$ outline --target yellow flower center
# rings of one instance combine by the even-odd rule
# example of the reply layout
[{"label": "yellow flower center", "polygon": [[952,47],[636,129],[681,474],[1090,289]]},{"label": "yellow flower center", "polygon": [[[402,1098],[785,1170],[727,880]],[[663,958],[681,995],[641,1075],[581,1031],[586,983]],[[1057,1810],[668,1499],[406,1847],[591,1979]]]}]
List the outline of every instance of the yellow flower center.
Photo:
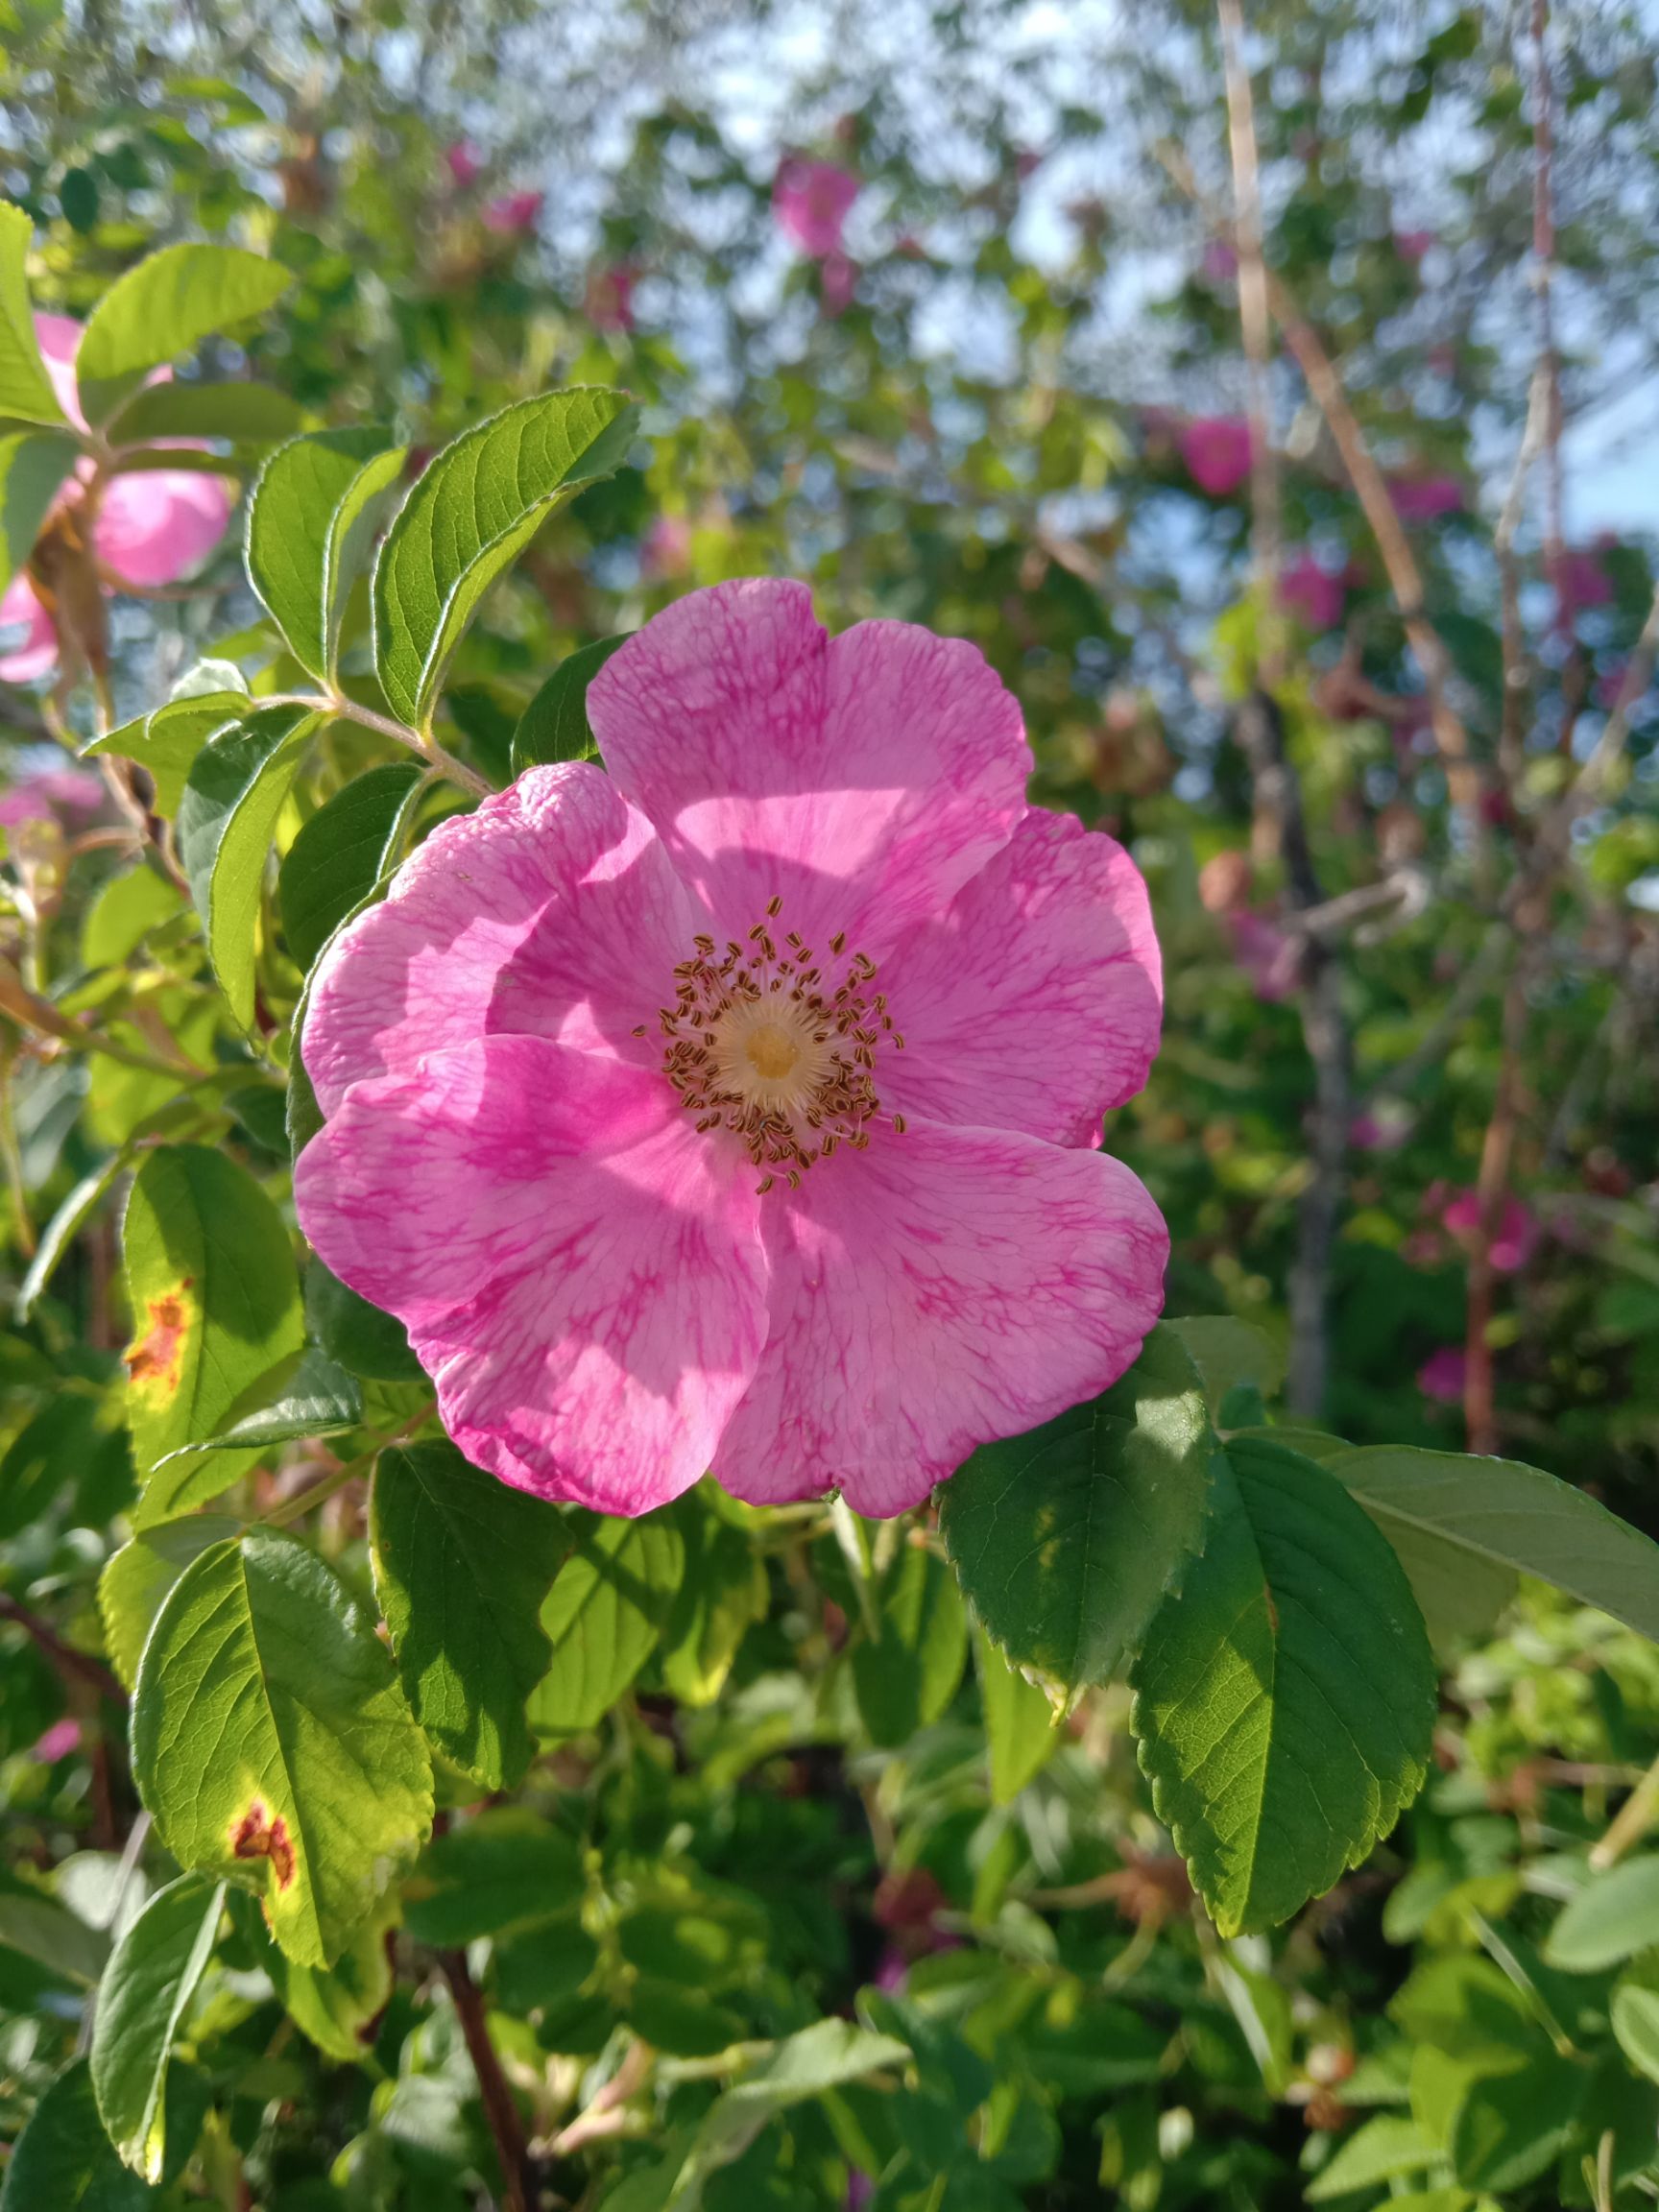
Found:
[{"label": "yellow flower center", "polygon": [[[694,955],[675,968],[675,1002],[659,1010],[659,1022],[666,1038],[663,1070],[703,1131],[722,1127],[741,1138],[763,1176],[757,1190],[770,1190],[781,1168],[791,1188],[799,1188],[801,1172],[843,1142],[861,1150],[869,1142],[866,1125],[880,1110],[873,1080],[878,1044],[902,1049],[883,994],[873,991],[877,967],[860,952],[846,957],[843,934],[830,940],[830,962],[843,970],[840,983],[831,986],[812,949],[794,931],[778,944],[771,930],[783,902],[775,897],[744,943],[729,941],[721,957],[712,937],[696,937]],[[890,1125],[902,1133],[903,1117],[893,1116]]]}]

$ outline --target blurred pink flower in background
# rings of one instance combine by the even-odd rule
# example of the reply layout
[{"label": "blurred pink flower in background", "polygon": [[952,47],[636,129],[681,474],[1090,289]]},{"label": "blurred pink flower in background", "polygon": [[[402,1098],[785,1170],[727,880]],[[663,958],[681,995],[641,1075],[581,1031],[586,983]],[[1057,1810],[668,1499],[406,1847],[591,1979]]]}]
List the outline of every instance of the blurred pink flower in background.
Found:
[{"label": "blurred pink flower in background", "polygon": [[77,830],[97,815],[108,795],[102,778],[86,770],[66,768],[42,770],[22,779],[0,791],[0,826],[14,828],[31,821],[60,822],[66,829]]},{"label": "blurred pink flower in background", "polygon": [[777,172],[773,192],[773,211],[780,228],[807,255],[822,259],[841,251],[844,223],[861,188],[857,176],[835,164],[792,156],[785,158]]},{"label": "blurred pink flower in background", "polygon": [[831,316],[838,316],[850,304],[854,295],[857,276],[857,265],[843,252],[834,252],[824,258],[821,274],[821,296],[825,311]]},{"label": "blurred pink flower in background", "polygon": [[1575,610],[1584,610],[1610,604],[1615,596],[1613,581],[1599,556],[1617,541],[1605,538],[1598,541],[1597,549],[1571,549],[1565,552],[1557,565],[1556,581],[1561,599]]},{"label": "blurred pink flower in background", "polygon": [[1279,593],[1282,604],[1314,632],[1330,630],[1340,618],[1346,599],[1346,586],[1343,578],[1325,567],[1311,553],[1304,552],[1280,577]]},{"label": "blurred pink flower in background", "polygon": [[1223,241],[1212,240],[1206,245],[1201,261],[1201,271],[1206,279],[1215,286],[1230,282],[1237,276],[1238,264],[1236,250]]},{"label": "blurred pink flower in background", "polygon": [[469,143],[460,142],[448,148],[444,156],[445,164],[455,184],[464,189],[476,182],[483,172],[485,164],[481,156]]},{"label": "blurred pink flower in background", "polygon": [[1267,1003],[1279,1003],[1293,994],[1300,976],[1301,950],[1298,941],[1282,930],[1275,923],[1256,913],[1232,913],[1225,918],[1237,963],[1251,982],[1257,997]]},{"label": "blurred pink flower in background", "polygon": [[648,528],[641,542],[641,572],[648,580],[661,581],[685,574],[689,569],[692,548],[692,524],[685,516],[662,513],[657,516]]},{"label": "blurred pink flower in background", "polygon": [[31,1757],[41,1764],[52,1765],[78,1750],[82,1741],[82,1729],[79,1720],[67,1717],[56,1722],[45,1731],[32,1747]]},{"label": "blurred pink flower in background", "polygon": [[0,681],[18,684],[30,683],[51,671],[58,660],[58,637],[50,616],[39,599],[26,572],[20,570],[0,597],[0,626],[24,625],[24,639],[0,655]]},{"label": "blurred pink flower in background", "polygon": [[[143,589],[170,585],[193,570],[224,538],[234,501],[226,481],[216,473],[165,469],[127,472],[108,479],[100,489],[92,528],[92,550],[117,588],[124,583]],[[26,625],[24,641],[0,657],[0,680],[23,684],[48,673],[58,659],[57,632],[25,569],[18,570],[0,601],[0,621]],[[39,313],[35,324],[47,370],[65,413],[84,429],[73,367],[82,326],[67,317]],[[84,496],[94,466],[85,458],[52,508],[54,514]],[[180,445],[202,449],[200,441],[177,441]],[[148,381],[166,381],[171,373],[163,370]]]},{"label": "blurred pink flower in background", "polygon": [[520,236],[533,230],[539,219],[545,196],[541,190],[523,189],[493,198],[484,208],[482,218],[485,228],[496,235]]},{"label": "blurred pink flower in background", "polygon": [[1416,229],[1395,233],[1394,244],[1402,257],[1413,263],[1420,263],[1437,243],[1436,234],[1431,230]]},{"label": "blurred pink flower in background", "polygon": [[1437,1402],[1450,1405],[1460,1404],[1464,1395],[1467,1373],[1467,1356],[1461,1347],[1444,1346],[1431,1355],[1418,1370],[1416,1380],[1422,1394]]},{"label": "blurred pink flower in background", "polygon": [[1182,428],[1180,443],[1182,457],[1190,475],[1202,491],[1215,498],[1230,495],[1249,477],[1251,464],[1250,424],[1242,418],[1195,418]]},{"label": "blurred pink flower in background", "polygon": [[633,295],[638,273],[634,263],[622,262],[597,268],[589,272],[585,289],[584,309],[588,320],[598,329],[628,332],[634,329]]},{"label": "blurred pink flower in background", "polygon": [[1464,490],[1457,479],[1446,474],[1430,475],[1403,475],[1390,478],[1389,487],[1396,513],[1402,521],[1414,524],[1429,521],[1448,514],[1463,511],[1465,503]]},{"label": "blurred pink flower in background", "polygon": [[1408,1108],[1399,1101],[1383,1099],[1376,1110],[1364,1109],[1352,1119],[1348,1139],[1355,1149],[1382,1152],[1396,1152],[1407,1142],[1413,1125],[1413,1118]]},{"label": "blurred pink flower in background", "polygon": [[[1536,1216],[1513,1194],[1505,1196],[1497,1232],[1489,1247],[1493,1269],[1502,1274],[1516,1273],[1527,1263],[1543,1234]],[[1457,1191],[1445,1206],[1442,1217],[1445,1227],[1461,1240],[1472,1238],[1479,1227],[1480,1210],[1478,1191],[1470,1189]]]}]

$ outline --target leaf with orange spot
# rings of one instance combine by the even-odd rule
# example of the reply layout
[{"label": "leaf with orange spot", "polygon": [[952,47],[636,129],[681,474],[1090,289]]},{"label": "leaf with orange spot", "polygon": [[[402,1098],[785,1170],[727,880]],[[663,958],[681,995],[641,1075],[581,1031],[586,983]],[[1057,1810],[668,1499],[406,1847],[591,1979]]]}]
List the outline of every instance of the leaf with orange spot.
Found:
[{"label": "leaf with orange spot", "polygon": [[156,1478],[154,1471],[170,1453],[219,1434],[231,1411],[262,1379],[300,1351],[303,1334],[298,1280],[289,1235],[271,1201],[248,1173],[223,1153],[200,1146],[169,1146],[150,1153],[134,1182],[124,1224],[124,1255],[133,1334],[127,1351],[127,1404],[136,1464],[148,1480],[134,1520],[146,1526],[214,1495],[252,1463],[256,1451],[213,1452]]},{"label": "leaf with orange spot", "polygon": [[432,1822],[432,1776],[426,1742],[414,1720],[390,1654],[334,1573],[302,1544],[271,1531],[253,1530],[207,1549],[183,1571],[159,1610],[139,1665],[132,1718],[133,1772],[160,1839],[180,1864],[230,1882],[258,1895],[274,1936],[290,1961],[324,1968],[340,1957],[416,1857]]}]

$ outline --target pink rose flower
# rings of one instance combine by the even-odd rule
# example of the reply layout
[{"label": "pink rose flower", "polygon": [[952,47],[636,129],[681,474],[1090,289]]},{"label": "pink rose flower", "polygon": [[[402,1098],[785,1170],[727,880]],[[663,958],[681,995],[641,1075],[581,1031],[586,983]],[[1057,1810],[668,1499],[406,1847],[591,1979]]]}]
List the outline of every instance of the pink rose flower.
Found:
[{"label": "pink rose flower", "polygon": [[1299,943],[1264,917],[1249,912],[1234,912],[1225,917],[1236,961],[1248,977],[1258,998],[1267,1003],[1281,1002],[1294,994],[1300,976],[1301,951]]},{"label": "pink rose flower", "polygon": [[1444,1346],[1431,1355],[1418,1370],[1416,1379],[1419,1389],[1426,1396],[1439,1403],[1451,1405],[1460,1404],[1464,1396],[1467,1371],[1466,1354],[1461,1347]]},{"label": "pink rose flower", "polygon": [[38,596],[26,571],[18,571],[0,599],[0,627],[24,626],[24,637],[9,651],[0,654],[0,681],[16,684],[30,683],[51,671],[58,660],[58,638],[51,617]]},{"label": "pink rose flower", "polygon": [[1398,476],[1388,480],[1396,514],[1403,522],[1418,524],[1462,510],[1465,502],[1463,489],[1456,479],[1448,475]]},{"label": "pink rose flower", "polygon": [[1615,596],[1612,579],[1595,550],[1577,549],[1566,551],[1557,566],[1557,589],[1564,604],[1579,611],[1609,604]]},{"label": "pink rose flower", "polygon": [[79,1748],[82,1739],[82,1725],[73,1718],[66,1717],[52,1724],[33,1745],[31,1755],[39,1764],[52,1765],[70,1755]]},{"label": "pink rose flower", "polygon": [[634,328],[633,295],[638,273],[633,264],[624,262],[593,270],[589,273],[585,289],[584,309],[588,319],[597,329],[629,333]]},{"label": "pink rose flower", "polygon": [[1279,594],[1282,604],[1315,633],[1332,629],[1341,617],[1347,592],[1343,579],[1329,570],[1310,553],[1305,553],[1285,570],[1280,578]]},{"label": "pink rose flower", "polygon": [[108,795],[101,777],[84,769],[66,768],[37,772],[0,791],[0,827],[16,828],[27,822],[55,822],[72,830],[83,827],[100,812]]},{"label": "pink rose flower", "polygon": [[641,542],[641,573],[647,580],[660,581],[685,574],[690,567],[692,548],[692,524],[686,517],[661,513],[650,524]]},{"label": "pink rose flower", "polygon": [[1248,421],[1241,418],[1196,418],[1183,426],[1180,443],[1182,457],[1190,475],[1202,491],[1214,497],[1227,497],[1249,477],[1251,466],[1251,445]]},{"label": "pink rose flower", "polygon": [[438,830],[400,870],[388,900],[346,929],[317,974],[302,1051],[326,1124],[300,1158],[295,1191],[304,1233],[341,1279],[405,1321],[455,1442],[477,1464],[534,1493],[632,1516],[662,1503],[710,1471],[733,1495],[757,1503],[811,1498],[837,1484],[859,1512],[889,1516],[918,1503],[984,1439],[1022,1431],[1103,1388],[1128,1365],[1160,1309],[1168,1233],[1142,1185],[1098,1145],[1101,1113],[1143,1085],[1161,1020],[1160,961],[1142,880],[1112,839],[1024,803],[1031,759],[1017,705],[973,645],[883,620],[828,637],[803,584],[752,580],[687,594],[628,640],[592,683],[587,708],[606,761],[541,768]]},{"label": "pink rose flower", "polygon": [[[1499,1274],[1514,1273],[1525,1267],[1535,1250],[1542,1233],[1538,1220],[1520,1200],[1511,1193],[1505,1197],[1498,1228],[1489,1247],[1492,1265]],[[1446,1229],[1461,1240],[1473,1238],[1479,1226],[1480,1211],[1478,1191],[1468,1189],[1456,1192],[1446,1205],[1442,1217]]]},{"label": "pink rose flower", "polygon": [[446,149],[444,158],[453,182],[460,188],[466,189],[478,180],[483,172],[485,164],[477,150],[467,142],[460,142]]},{"label": "pink rose flower", "polygon": [[821,276],[821,299],[826,313],[831,317],[840,316],[854,297],[858,267],[844,253],[835,252],[823,260]]},{"label": "pink rose flower", "polygon": [[[100,491],[91,540],[98,562],[118,581],[144,589],[173,584],[195,568],[224,538],[233,503],[227,483],[216,474],[174,469],[133,471],[108,479]],[[20,569],[0,600],[0,623],[26,625],[23,642],[0,658],[0,680],[24,684],[46,674],[58,661],[58,640],[52,621],[27,574]],[[64,411],[78,427],[85,429],[73,367],[83,326],[66,317],[43,313],[36,316],[36,334],[47,371]],[[86,458],[53,508],[83,497],[94,469]],[[162,370],[151,382],[165,380],[170,373]],[[200,441],[178,441],[200,448]]]},{"label": "pink rose flower", "polygon": [[773,213],[781,230],[807,255],[821,260],[840,251],[845,221],[861,189],[858,178],[839,165],[791,156],[785,158],[777,172],[773,193]]},{"label": "pink rose flower", "polygon": [[522,236],[535,229],[544,200],[544,194],[538,190],[525,189],[499,196],[492,201],[483,208],[482,221],[486,228],[496,234],[508,236]]}]

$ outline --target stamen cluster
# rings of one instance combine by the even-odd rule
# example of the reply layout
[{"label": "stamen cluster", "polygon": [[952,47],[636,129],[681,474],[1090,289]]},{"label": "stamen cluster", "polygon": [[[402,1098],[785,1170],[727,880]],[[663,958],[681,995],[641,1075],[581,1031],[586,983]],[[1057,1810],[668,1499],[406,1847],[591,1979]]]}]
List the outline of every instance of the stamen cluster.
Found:
[{"label": "stamen cluster", "polygon": [[[775,896],[744,943],[729,939],[720,957],[714,937],[698,934],[692,956],[675,967],[675,1002],[659,1010],[659,1024],[667,1039],[663,1069],[701,1131],[724,1127],[743,1141],[762,1176],[757,1190],[771,1190],[781,1169],[790,1188],[799,1188],[801,1172],[843,1144],[861,1150],[869,1143],[867,1125],[881,1110],[874,1083],[877,1046],[884,1041],[902,1050],[884,993],[873,991],[878,966],[860,951],[846,957],[844,932],[829,939],[829,958],[843,969],[832,988],[814,950],[794,930],[778,941],[772,930],[783,902]],[[895,1115],[891,1125],[902,1132],[903,1118]]]}]

